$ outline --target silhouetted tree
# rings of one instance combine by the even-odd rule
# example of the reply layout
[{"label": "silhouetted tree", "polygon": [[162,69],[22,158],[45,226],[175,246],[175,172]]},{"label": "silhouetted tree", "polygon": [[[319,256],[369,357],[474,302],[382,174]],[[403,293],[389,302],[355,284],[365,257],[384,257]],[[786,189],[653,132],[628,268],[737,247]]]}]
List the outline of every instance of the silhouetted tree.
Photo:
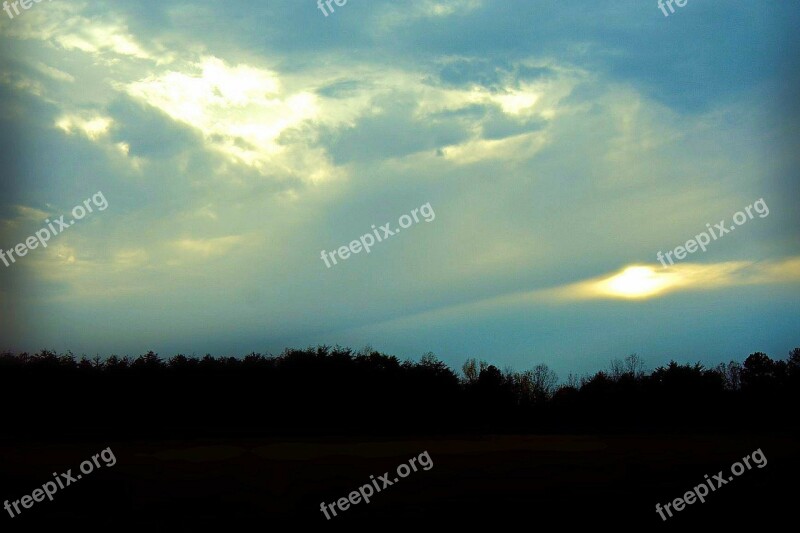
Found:
[{"label": "silhouetted tree", "polygon": [[474,357],[466,360],[462,366],[462,370],[466,383],[471,384],[476,383],[481,372],[485,370],[488,365],[485,361],[478,362]]},{"label": "silhouetted tree", "polygon": [[731,391],[738,391],[741,387],[741,381],[742,365],[736,361],[731,360],[728,364],[721,363],[716,367],[716,371],[722,376],[725,388]]},{"label": "silhouetted tree", "polygon": [[558,382],[557,374],[553,371],[545,364],[538,364],[531,370],[525,372],[525,376],[530,380],[534,401],[541,403],[551,398],[556,386]]},{"label": "silhouetted tree", "polygon": [[747,357],[743,365],[741,376],[742,383],[742,387],[747,390],[760,392],[764,392],[777,383],[779,371],[779,368],[771,358],[762,352],[756,352]]},{"label": "silhouetted tree", "polygon": [[638,354],[634,353],[627,355],[624,361],[624,373],[635,379],[639,379],[643,377],[645,373],[645,367],[644,362]]}]

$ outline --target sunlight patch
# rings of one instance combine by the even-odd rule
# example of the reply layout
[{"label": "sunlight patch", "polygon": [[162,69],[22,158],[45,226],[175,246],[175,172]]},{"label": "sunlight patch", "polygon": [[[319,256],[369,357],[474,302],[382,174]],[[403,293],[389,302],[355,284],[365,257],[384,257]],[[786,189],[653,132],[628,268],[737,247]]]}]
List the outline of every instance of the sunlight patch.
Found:
[{"label": "sunlight patch", "polygon": [[276,155],[285,149],[277,140],[282,133],[318,115],[317,97],[308,91],[282,96],[279,80],[276,73],[244,65],[230,66],[218,58],[210,57],[193,64],[188,71],[172,71],[135,82],[122,88],[130,95],[162,111],[175,120],[188,125],[200,131],[211,148],[225,155],[229,160],[262,170],[268,170]]}]

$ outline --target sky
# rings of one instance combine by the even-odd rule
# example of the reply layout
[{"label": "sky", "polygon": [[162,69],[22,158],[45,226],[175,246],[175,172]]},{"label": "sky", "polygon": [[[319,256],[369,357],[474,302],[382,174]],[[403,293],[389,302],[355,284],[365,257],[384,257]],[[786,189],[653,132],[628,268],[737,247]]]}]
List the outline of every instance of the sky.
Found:
[{"label": "sky", "polygon": [[[800,17],[795,1],[691,1],[665,16],[655,1],[487,0],[350,1],[322,10],[313,0],[157,1],[54,0],[0,15],[0,245],[6,254],[0,265],[0,349],[72,351],[76,354],[244,355],[326,344],[375,349],[413,360],[430,351],[456,369],[470,356],[522,371],[544,362],[561,376],[603,369],[610,359],[637,352],[651,369],[672,360],[710,365],[762,351],[780,359],[800,343],[799,88]],[[705,251],[686,243],[706,231]]]}]

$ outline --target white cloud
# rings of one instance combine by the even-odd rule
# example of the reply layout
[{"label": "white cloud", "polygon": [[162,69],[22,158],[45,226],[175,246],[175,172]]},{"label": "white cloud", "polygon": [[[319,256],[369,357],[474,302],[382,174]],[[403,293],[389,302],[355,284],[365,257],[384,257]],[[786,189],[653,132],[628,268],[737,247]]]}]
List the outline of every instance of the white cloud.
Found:
[{"label": "white cloud", "polygon": [[231,161],[250,166],[264,173],[277,169],[292,173],[305,173],[306,180],[322,179],[327,175],[325,165],[317,166],[321,161],[315,157],[308,165],[301,160],[299,165],[291,160],[296,154],[288,147],[278,142],[279,135],[318,116],[320,112],[316,95],[303,90],[292,93],[283,92],[277,73],[242,64],[231,66],[217,57],[207,57],[197,62],[191,63],[182,71],[171,70],[122,86],[123,90],[133,97],[159,109],[178,122],[188,125],[200,132],[210,148],[224,155]]},{"label": "white cloud", "polygon": [[223,255],[227,253],[244,241],[244,236],[238,235],[214,238],[182,239],[174,242],[178,249],[193,254],[197,254],[206,257],[213,257]]},{"label": "white cloud", "polygon": [[35,66],[38,71],[58,81],[65,81],[71,83],[75,81],[75,77],[71,75],[58,69],[45,64],[41,62],[37,62]]},{"label": "white cloud", "polygon": [[30,11],[0,32],[13,38],[24,40],[38,40],[48,42],[53,46],[68,51],[77,51],[92,55],[96,59],[107,64],[113,63],[122,57],[147,60],[152,60],[158,57],[160,62],[167,59],[162,48],[156,45],[158,54],[153,54],[147,51],[128,30],[127,26],[118,17],[86,17],[81,14],[87,10],[87,2],[53,2]]},{"label": "white cloud", "polygon": [[59,129],[70,135],[77,132],[81,133],[89,139],[95,141],[106,135],[114,123],[112,118],[98,114],[91,114],[84,113],[80,114],[67,114],[63,115],[56,120],[55,126]]},{"label": "white cloud", "polygon": [[497,160],[509,161],[514,160],[526,160],[531,158],[543,147],[547,140],[546,134],[539,132],[533,132],[509,137],[497,140],[474,139],[458,145],[448,146],[443,149],[444,158],[458,165]]},{"label": "white cloud", "polygon": [[380,27],[385,30],[401,24],[407,24],[419,19],[441,18],[467,14],[484,6],[483,0],[419,0],[412,3],[392,4],[383,11],[380,16]]}]

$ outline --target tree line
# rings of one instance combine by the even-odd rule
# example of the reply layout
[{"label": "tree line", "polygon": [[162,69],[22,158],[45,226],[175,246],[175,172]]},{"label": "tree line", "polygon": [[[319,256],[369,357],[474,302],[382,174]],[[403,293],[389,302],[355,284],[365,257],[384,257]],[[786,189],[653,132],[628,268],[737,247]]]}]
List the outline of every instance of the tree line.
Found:
[{"label": "tree line", "polygon": [[543,363],[526,371],[502,370],[484,361],[468,358],[458,373],[428,352],[416,363],[367,348],[357,351],[339,347],[320,346],[303,349],[288,349],[276,356],[253,353],[243,358],[177,355],[165,360],[152,352],[136,357],[80,358],[45,350],[35,354],[0,353],[0,398],[5,406],[0,435],[5,438],[81,438],[93,435],[122,438],[208,436],[225,434],[250,435],[302,435],[509,432],[748,431],[754,429],[797,430],[796,414],[800,398],[800,348],[793,349],[785,360],[775,360],[760,352],[751,354],[741,363],[733,361],[708,368],[701,364],[680,364],[674,361],[648,372],[642,359],[635,354],[611,361],[607,369],[581,376],[570,374],[563,381]]}]

